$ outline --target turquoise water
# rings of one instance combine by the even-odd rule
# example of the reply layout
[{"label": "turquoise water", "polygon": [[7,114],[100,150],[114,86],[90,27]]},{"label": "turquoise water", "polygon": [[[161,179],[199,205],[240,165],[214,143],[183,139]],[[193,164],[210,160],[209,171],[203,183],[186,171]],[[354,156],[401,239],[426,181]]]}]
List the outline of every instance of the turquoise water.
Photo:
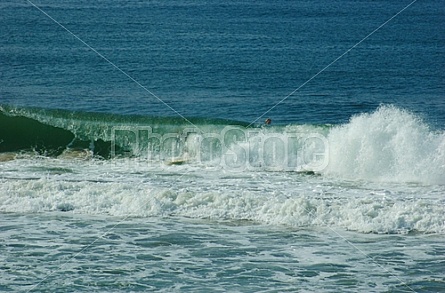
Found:
[{"label": "turquoise water", "polygon": [[[445,147],[444,4],[440,1],[381,1],[372,3],[352,1],[225,1],[68,1],[3,1],[0,5],[0,183],[0,291],[9,292],[353,292],[445,292]],[[272,118],[272,125],[264,125],[265,118]]]},{"label": "turquoise water", "polygon": [[[7,235],[8,242],[4,249],[8,254],[2,254],[2,270],[10,273],[3,273],[3,290],[22,291],[99,291],[116,292],[120,291],[211,292],[285,292],[306,291],[352,292],[363,291],[374,292],[387,291],[390,287],[392,292],[440,292],[443,288],[443,271],[438,263],[443,262],[444,247],[438,243],[444,239],[437,235],[414,235],[410,236],[365,234],[358,237],[356,233],[327,228],[293,229],[277,226],[267,226],[241,221],[215,221],[179,218],[159,219],[123,219],[118,221],[114,218],[90,216],[70,216],[55,213],[44,215],[3,216],[9,223],[2,228],[2,234]],[[25,224],[30,231],[25,236],[19,232]],[[428,279],[418,277],[426,274],[423,270],[428,270]]]}]

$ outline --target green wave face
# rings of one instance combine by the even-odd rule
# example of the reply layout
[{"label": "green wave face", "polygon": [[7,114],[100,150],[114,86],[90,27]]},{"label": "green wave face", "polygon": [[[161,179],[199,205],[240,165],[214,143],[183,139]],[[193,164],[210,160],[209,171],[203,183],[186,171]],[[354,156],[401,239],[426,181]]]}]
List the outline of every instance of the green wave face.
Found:
[{"label": "green wave face", "polygon": [[11,152],[32,149],[42,153],[46,151],[50,151],[50,154],[60,154],[63,150],[75,137],[73,133],[65,129],[45,124],[31,118],[20,116],[9,116],[0,111],[0,152]]},{"label": "green wave face", "polygon": [[81,112],[36,108],[19,108],[7,106],[0,106],[0,152],[34,151],[40,154],[56,156],[69,149],[86,149],[103,158],[118,157],[155,157],[160,160],[193,154],[198,154],[204,157],[218,156],[224,151],[236,151],[241,144],[249,142],[252,152],[258,151],[263,143],[278,144],[279,149],[287,146],[282,146],[282,139],[287,144],[292,140],[282,135],[301,133],[327,133],[329,126],[296,125],[265,127],[248,127],[248,123],[223,119],[203,118],[159,117],[135,115],[127,116],[111,114]]}]

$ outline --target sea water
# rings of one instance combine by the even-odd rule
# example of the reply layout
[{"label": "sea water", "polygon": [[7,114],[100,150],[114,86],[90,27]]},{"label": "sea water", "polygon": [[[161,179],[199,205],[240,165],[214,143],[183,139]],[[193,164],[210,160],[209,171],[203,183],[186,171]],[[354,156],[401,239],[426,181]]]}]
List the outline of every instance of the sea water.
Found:
[{"label": "sea water", "polygon": [[[375,292],[445,292],[445,71],[445,13],[442,1],[254,1],[35,1],[3,1],[0,5],[0,75],[0,290],[6,292]],[[270,126],[262,123],[267,117],[272,119]]]}]

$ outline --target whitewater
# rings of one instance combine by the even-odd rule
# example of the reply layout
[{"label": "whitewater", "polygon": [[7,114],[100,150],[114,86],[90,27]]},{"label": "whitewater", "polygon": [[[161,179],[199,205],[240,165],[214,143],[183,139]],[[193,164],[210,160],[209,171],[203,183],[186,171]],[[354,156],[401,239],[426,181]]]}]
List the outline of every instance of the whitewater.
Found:
[{"label": "whitewater", "polygon": [[0,4],[0,240],[0,292],[445,292],[445,70],[445,16],[442,1],[325,1],[259,1],[173,0],[169,1],[3,0]]},{"label": "whitewater", "polygon": [[[348,123],[336,126],[302,125],[248,129],[257,135],[249,140],[233,139],[226,152],[215,152],[222,157],[204,156],[203,144],[196,144],[196,138],[204,133],[191,132],[187,148],[201,146],[201,156],[187,159],[180,164],[170,164],[170,156],[147,156],[140,148],[105,158],[95,152],[95,140],[107,141],[105,128],[124,129],[127,136],[134,134],[134,124],[124,126],[122,118],[106,116],[85,128],[86,123],[80,119],[48,119],[52,111],[22,109],[18,112],[61,129],[68,129],[89,143],[87,148],[70,150],[70,143],[56,153],[42,148],[10,151],[3,156],[0,191],[0,209],[4,223],[0,231],[9,239],[4,245],[4,289],[38,291],[72,288],[76,291],[90,290],[171,291],[199,291],[208,287],[196,279],[204,278],[229,291],[259,291],[271,286],[280,291],[294,290],[297,283],[305,291],[311,291],[322,282],[325,291],[344,291],[369,290],[379,292],[390,286],[404,293],[420,288],[435,291],[442,287],[443,236],[445,229],[444,132],[432,130],[413,113],[391,106],[383,106],[372,113],[354,116]],[[303,145],[305,157],[314,158],[314,162],[305,161],[303,170],[296,159],[295,169],[284,168],[282,151],[276,138],[295,138],[297,131],[317,140]],[[429,274],[435,280],[405,279],[407,272],[420,269],[424,262],[431,262]],[[200,127],[213,130],[210,137],[215,138],[216,130],[224,130],[228,125],[211,125]],[[271,143],[258,144],[259,137],[263,141],[274,140],[276,147],[263,152],[257,145],[273,147]],[[157,129],[172,129],[171,121],[159,122]],[[221,164],[226,158],[239,158],[236,164]],[[17,118],[17,111],[10,112],[6,117]],[[242,125],[230,127],[241,134]],[[413,249],[423,246],[423,254]],[[86,276],[77,275],[82,271],[90,272]],[[25,273],[21,268],[34,266]],[[136,130],[147,129],[138,124]],[[297,145],[296,156],[301,152]],[[91,131],[98,126],[101,131]],[[210,291],[219,291],[215,286]]]},{"label": "whitewater", "polygon": [[[1,211],[25,213],[33,212],[66,211],[73,213],[139,217],[162,216],[177,216],[218,220],[244,220],[295,227],[329,226],[367,233],[407,233],[412,232],[443,233],[445,218],[443,195],[445,183],[444,131],[433,131],[416,115],[392,106],[382,106],[372,113],[353,116],[348,124],[333,126],[290,125],[272,128],[245,128],[241,126],[205,124],[196,129],[159,120],[155,131],[167,131],[175,127],[175,132],[151,133],[144,141],[163,136],[152,148],[142,146],[142,135],[134,141],[134,134],[147,129],[143,123],[122,124],[122,117],[103,117],[101,122],[97,116],[94,124],[76,118],[52,119],[51,113],[26,109],[10,111],[9,118],[20,118],[17,113],[27,114],[60,130],[65,128],[73,132],[73,137],[82,137],[90,148],[71,148],[74,140],[70,137],[68,145],[57,146],[59,155],[48,156],[54,152],[40,145],[40,152],[30,143],[29,148],[6,152],[2,175],[2,202]],[[106,159],[95,152],[95,142],[100,139],[115,149]],[[127,151],[116,152],[125,140]],[[202,129],[211,129],[205,134]]]}]

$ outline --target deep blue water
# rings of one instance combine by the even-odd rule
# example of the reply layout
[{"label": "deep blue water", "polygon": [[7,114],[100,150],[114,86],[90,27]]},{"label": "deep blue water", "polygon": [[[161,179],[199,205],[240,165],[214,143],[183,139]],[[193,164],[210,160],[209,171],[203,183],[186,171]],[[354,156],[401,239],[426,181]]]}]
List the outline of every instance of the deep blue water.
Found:
[{"label": "deep blue water", "polygon": [[[406,1],[283,1],[270,2],[218,1],[104,1],[97,3],[87,1],[35,1],[36,5],[175,110],[185,116],[218,117],[251,122],[289,95],[410,3]],[[381,104],[394,104],[418,113],[435,126],[443,129],[445,113],[443,94],[445,90],[444,55],[444,3],[440,1],[418,1],[366,39],[267,114],[277,123],[345,123],[354,114],[373,111]],[[1,57],[2,103],[74,110],[177,116],[174,112],[26,1],[7,1],[2,3]]]},{"label": "deep blue water", "polygon": [[[445,238],[445,1],[290,1],[238,1],[196,0],[170,1],[2,0],[0,10],[0,291],[11,292],[404,292],[444,292]],[[259,127],[268,116],[272,119],[272,126]]]}]

